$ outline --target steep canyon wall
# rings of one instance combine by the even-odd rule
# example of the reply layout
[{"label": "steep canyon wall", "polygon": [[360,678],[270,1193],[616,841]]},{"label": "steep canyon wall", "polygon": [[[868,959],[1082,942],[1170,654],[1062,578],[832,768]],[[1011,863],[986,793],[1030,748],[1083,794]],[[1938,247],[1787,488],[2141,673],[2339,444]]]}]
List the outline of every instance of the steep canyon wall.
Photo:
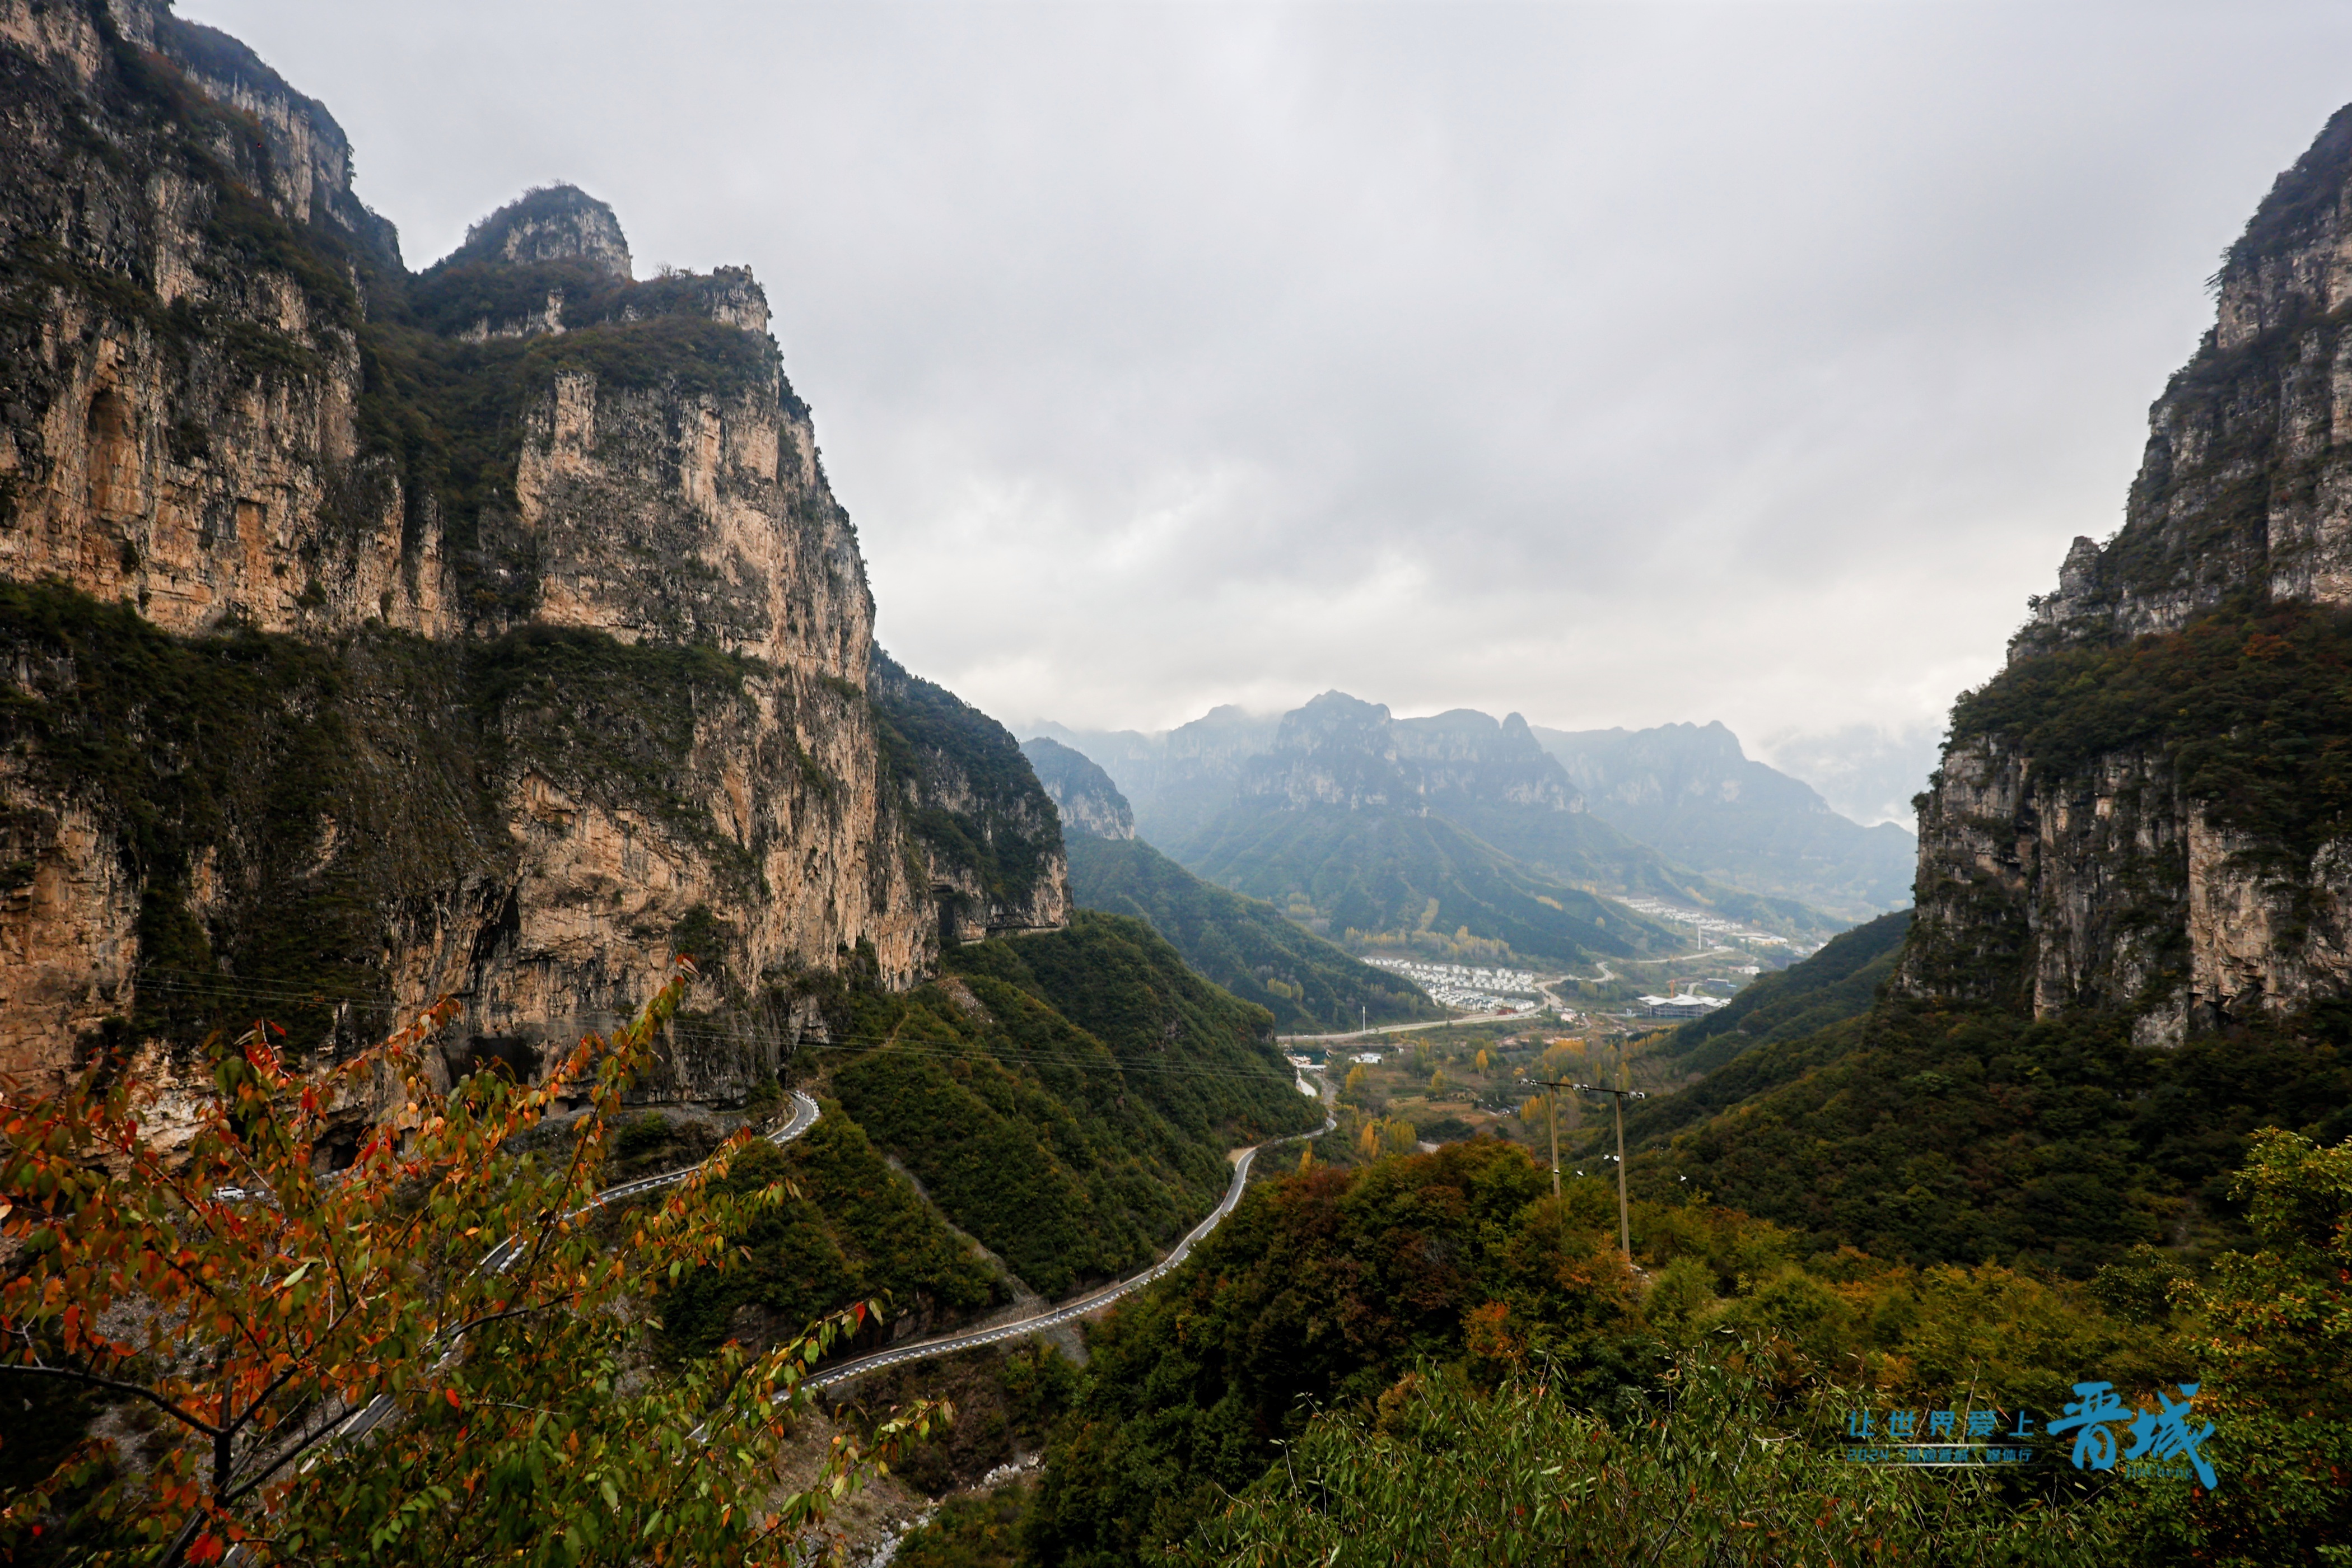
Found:
[{"label": "steep canyon wall", "polygon": [[271,1012],[307,1047],[346,1047],[445,993],[460,1001],[451,1066],[492,1056],[527,1071],[547,1041],[612,1023],[657,984],[676,950],[693,952],[706,971],[661,1094],[740,1095],[817,1022],[812,994],[846,964],[900,987],[932,971],[942,941],[1063,924],[1067,902],[1058,824],[1009,733],[877,655],[863,561],[768,331],[768,300],[747,270],[636,280],[615,215],[571,187],[535,192],[483,222],[446,262],[409,273],[393,229],[352,194],[350,147],[331,116],[226,36],[179,21],[152,0],[0,0],[0,108],[13,155],[0,170],[0,1072],[50,1078],[109,1042],[166,1072],[222,1021]]},{"label": "steep canyon wall", "polygon": [[2078,1007],[2126,1009],[2141,1040],[2175,1043],[2188,1031],[2296,1007],[2352,990],[2352,826],[2341,759],[2352,746],[2352,704],[2344,681],[2352,614],[2352,109],[2346,109],[2273,187],[2221,266],[2216,323],[2152,408],[2146,454],[2119,531],[2105,545],[2077,538],[2051,595],[2036,600],[2000,677],[1959,701],[1945,761],[1922,802],[1917,920],[1898,983],[1908,994],[2004,1000],[2042,1016]]}]

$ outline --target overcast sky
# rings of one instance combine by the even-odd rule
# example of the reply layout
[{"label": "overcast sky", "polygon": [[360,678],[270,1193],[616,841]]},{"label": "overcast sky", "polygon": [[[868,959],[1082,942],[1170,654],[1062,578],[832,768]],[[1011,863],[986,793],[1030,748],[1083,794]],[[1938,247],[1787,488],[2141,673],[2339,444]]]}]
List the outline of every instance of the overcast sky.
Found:
[{"label": "overcast sky", "polygon": [[1275,710],[1335,686],[1410,714],[1468,705],[1570,729],[1722,718],[1757,751],[1795,761],[1935,731],[1957,690],[1983,679],[2076,533],[2110,534],[2140,452],[2147,406],[2210,321],[2205,279],[2263,193],[2352,91],[2352,5],[2263,4],[1216,5],[778,4],[773,0],[182,0],[181,14],[229,29],[336,114],[355,142],[362,196],[399,224],[412,267],[438,258],[474,220],[532,184],[568,179],[614,204],[639,266],[750,263],[765,284],[793,381],[813,405],[831,480],[861,530],[886,647],[1006,721],[1161,728],[1223,701]]}]

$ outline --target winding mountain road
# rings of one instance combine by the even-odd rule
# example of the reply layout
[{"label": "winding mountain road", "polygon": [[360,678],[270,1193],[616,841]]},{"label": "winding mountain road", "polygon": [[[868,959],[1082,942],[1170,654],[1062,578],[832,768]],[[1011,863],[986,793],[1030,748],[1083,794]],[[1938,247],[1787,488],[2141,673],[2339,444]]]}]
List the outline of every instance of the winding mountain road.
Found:
[{"label": "winding mountain road", "polygon": [[[1240,1152],[1225,1194],[1214,1210],[1185,1235],[1164,1258],[1145,1270],[1024,1319],[890,1348],[851,1360],[809,1379],[806,1386],[822,1389],[886,1367],[1034,1334],[1089,1315],[1160,1279],[1184,1262],[1192,1247],[1230,1214],[1244,1194],[1255,1157],[1267,1149],[1330,1132],[1337,1127],[1336,1113],[1327,1110],[1326,1121],[1315,1131],[1270,1140]],[[608,1203],[636,1197],[684,1181],[703,1167],[699,1163],[607,1187],[564,1217],[572,1218]],[[817,1101],[797,1089],[791,1091],[793,1110],[783,1124],[764,1135],[767,1141],[781,1147],[804,1135],[823,1115]],[[362,1438],[390,1416],[396,1407],[391,1399],[380,1395],[345,1422],[336,1435],[344,1443]],[[486,1255],[477,1268],[503,1272],[524,1254],[526,1239],[518,1236],[502,1240]],[[443,1359],[458,1353],[454,1344]]]},{"label": "winding mountain road", "polygon": [[[701,1169],[706,1162],[617,1184],[596,1193],[587,1203],[562,1216],[567,1221],[610,1203],[634,1197],[681,1183]],[[766,1141],[780,1147],[801,1137],[818,1121],[823,1112],[815,1100],[797,1089],[790,1091],[793,1108],[783,1124],[765,1134]],[[362,1438],[388,1418],[396,1406],[388,1396],[379,1395],[349,1418],[336,1432],[337,1440],[347,1442]],[[517,1235],[500,1241],[487,1253],[475,1270],[502,1273],[524,1254],[527,1238]],[[443,1363],[457,1353],[461,1345],[453,1343],[442,1357]]]},{"label": "winding mountain road", "polygon": [[809,1379],[808,1386],[822,1389],[886,1367],[1034,1334],[1088,1315],[1161,1278],[1183,1263],[1192,1246],[1209,1234],[1234,1208],[1245,1190],[1254,1159],[1263,1151],[1286,1143],[1327,1134],[1337,1128],[1336,1114],[1327,1110],[1326,1122],[1318,1131],[1271,1140],[1241,1152],[1227,1191],[1218,1206],[1182,1238],[1163,1259],[1146,1270],[1024,1319],[982,1329],[937,1337],[858,1357]]}]

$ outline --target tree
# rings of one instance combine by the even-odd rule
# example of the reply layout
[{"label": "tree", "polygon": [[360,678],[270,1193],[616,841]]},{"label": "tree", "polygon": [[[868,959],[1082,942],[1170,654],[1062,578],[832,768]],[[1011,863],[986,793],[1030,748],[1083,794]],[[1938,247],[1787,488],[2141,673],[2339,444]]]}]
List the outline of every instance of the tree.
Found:
[{"label": "tree", "polygon": [[2179,1485],[2150,1490],[2151,1536],[2200,1561],[2236,1566],[2329,1560],[2322,1548],[2352,1539],[2352,1388],[2343,1370],[2352,1360],[2352,1141],[2327,1148],[2273,1127],[2255,1133],[2247,1162],[2231,1179],[2232,1194],[2245,1201],[2257,1250],[2222,1254],[2201,1284],[2182,1279],[2171,1290],[2174,1301],[2201,1319],[2190,1338],[2202,1377],[2194,1398],[2196,1419],[2216,1428],[2208,1450],[2223,1472],[2214,1492]]},{"label": "tree", "polygon": [[[167,1143],[154,1092],[104,1058],[53,1097],[5,1097],[0,1223],[18,1258],[0,1294],[0,1387],[64,1382],[144,1412],[158,1441],[140,1456],[95,1437],[72,1449],[44,1483],[0,1510],[0,1551],[16,1552],[58,1525],[92,1560],[208,1563],[241,1546],[240,1562],[514,1563],[786,1561],[820,1531],[827,1506],[945,1414],[923,1405],[884,1426],[872,1450],[838,1440],[810,1489],[781,1488],[772,1469],[810,1365],[868,1310],[861,1305],[756,1360],[731,1347],[671,1378],[647,1377],[642,1284],[719,1260],[725,1230],[782,1199],[781,1185],[730,1199],[707,1191],[748,1131],[656,1203],[624,1211],[593,1204],[608,1128],[689,984],[685,963],[640,1016],[608,1039],[586,1036],[535,1089],[478,1072],[445,1095],[425,1079],[423,1049],[453,1015],[446,999],[409,1028],[347,1062],[299,1071],[278,1055],[266,1023],[215,1050],[211,1092]],[[327,1174],[317,1158],[337,1112],[382,1104],[349,1168]],[[567,1126],[549,1121],[566,1099],[589,1102]]]}]

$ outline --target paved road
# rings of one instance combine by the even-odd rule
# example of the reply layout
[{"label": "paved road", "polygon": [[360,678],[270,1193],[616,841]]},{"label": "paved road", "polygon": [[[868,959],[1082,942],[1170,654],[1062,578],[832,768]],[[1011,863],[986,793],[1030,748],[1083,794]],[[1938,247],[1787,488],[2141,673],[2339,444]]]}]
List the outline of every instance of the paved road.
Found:
[{"label": "paved road", "polygon": [[[564,1215],[565,1220],[575,1218],[606,1204],[641,1195],[684,1181],[701,1169],[704,1163],[621,1184],[596,1193],[586,1204]],[[793,1109],[782,1125],[765,1134],[767,1141],[781,1147],[801,1137],[820,1120],[821,1108],[812,1098],[796,1089],[790,1092]],[[386,1396],[378,1396],[350,1418],[336,1433],[337,1440],[347,1442],[364,1436],[389,1417],[395,1406]],[[525,1254],[526,1239],[520,1236],[508,1237],[490,1249],[476,1269],[502,1272]],[[454,1343],[442,1356],[443,1363],[458,1352]]]},{"label": "paved road", "polygon": [[1244,1191],[1255,1157],[1267,1148],[1328,1133],[1337,1127],[1336,1116],[1327,1112],[1327,1121],[1317,1132],[1271,1140],[1244,1151],[1237,1161],[1228,1190],[1218,1206],[1179,1242],[1164,1259],[1145,1271],[1025,1319],[984,1329],[926,1340],[859,1357],[807,1380],[809,1387],[824,1388],[875,1370],[1012,1339],[1024,1338],[1086,1316],[1156,1280],[1181,1264],[1193,1245],[1210,1233],[1234,1207]]},{"label": "paved road", "polygon": [[1466,1015],[1438,1020],[1376,1026],[1337,1034],[1277,1036],[1279,1044],[1336,1043],[1379,1035],[1431,1030],[1451,1026],[1531,1019],[1539,1016],[1538,1013],[1522,1012]]},{"label": "paved road", "polygon": [[[1034,1334],[1095,1312],[1166,1275],[1185,1261],[1192,1246],[1211,1232],[1237,1205],[1245,1188],[1255,1157],[1265,1150],[1331,1131],[1337,1127],[1336,1115],[1329,1113],[1318,1131],[1271,1140],[1244,1151],[1237,1160],[1227,1192],[1216,1208],[1181,1240],[1162,1260],[1140,1273],[1015,1321],[895,1347],[852,1360],[808,1380],[808,1386],[821,1389],[884,1367]],[[639,1195],[685,1180],[701,1167],[698,1165],[621,1184],[600,1192],[567,1219],[604,1204]],[[822,1115],[816,1101],[794,1089],[793,1112],[784,1124],[765,1136],[779,1146],[803,1136]],[[363,1436],[390,1416],[395,1406],[381,1396],[355,1415],[338,1432],[339,1440],[349,1441]],[[524,1238],[511,1237],[492,1248],[478,1268],[503,1270],[523,1255]]]}]

